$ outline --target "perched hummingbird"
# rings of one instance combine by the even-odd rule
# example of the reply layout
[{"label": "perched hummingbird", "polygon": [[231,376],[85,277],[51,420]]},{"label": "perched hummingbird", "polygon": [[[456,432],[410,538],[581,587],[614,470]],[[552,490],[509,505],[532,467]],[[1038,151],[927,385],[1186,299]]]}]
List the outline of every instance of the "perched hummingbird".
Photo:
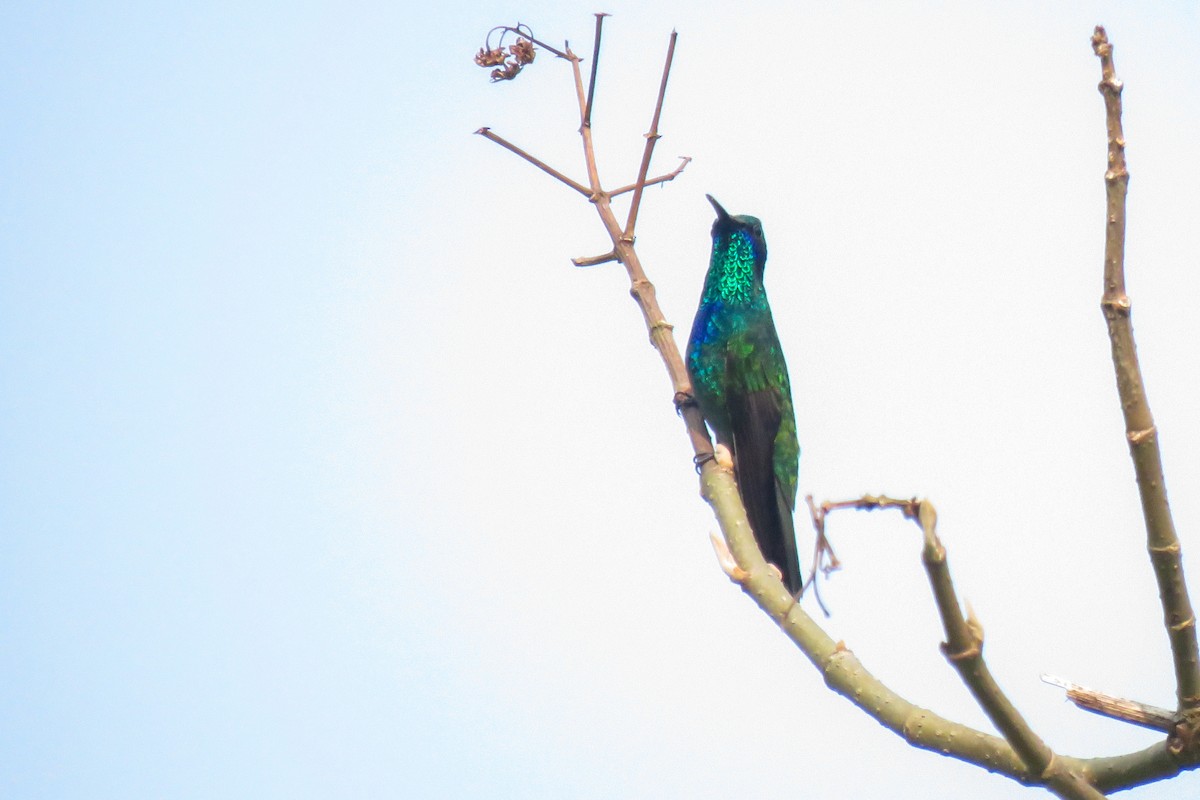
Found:
[{"label": "perched hummingbird", "polygon": [[767,249],[760,220],[749,215],[731,216],[711,195],[705,195],[718,215],[712,227],[712,254],[700,302],[687,347],[686,364],[697,403],[718,442],[731,452],[738,487],[752,530],[766,560],[779,567],[788,590],[797,595],[803,586],[792,519],[797,493],[799,447],[787,369],[763,283]]}]

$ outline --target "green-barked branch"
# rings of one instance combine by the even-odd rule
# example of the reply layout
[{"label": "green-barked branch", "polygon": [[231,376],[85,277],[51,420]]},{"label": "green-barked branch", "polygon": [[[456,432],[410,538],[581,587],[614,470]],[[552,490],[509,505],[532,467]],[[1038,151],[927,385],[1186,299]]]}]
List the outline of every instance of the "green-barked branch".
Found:
[{"label": "green-barked branch", "polygon": [[1125,248],[1126,202],[1129,174],[1126,160],[1121,98],[1123,85],[1114,72],[1113,49],[1102,26],[1096,26],[1091,45],[1101,62],[1102,78],[1098,87],[1104,99],[1107,131],[1106,216],[1102,308],[1110,340],[1118,393],[1142,508],[1150,560],[1157,581],[1165,625],[1172,652],[1176,681],[1178,719],[1167,740],[1170,748],[1184,765],[1200,764],[1200,656],[1198,652],[1196,621],[1184,576],[1181,545],[1175,529],[1167,497],[1156,425],[1151,412],[1137,354],[1131,320],[1132,304],[1125,291]]}]

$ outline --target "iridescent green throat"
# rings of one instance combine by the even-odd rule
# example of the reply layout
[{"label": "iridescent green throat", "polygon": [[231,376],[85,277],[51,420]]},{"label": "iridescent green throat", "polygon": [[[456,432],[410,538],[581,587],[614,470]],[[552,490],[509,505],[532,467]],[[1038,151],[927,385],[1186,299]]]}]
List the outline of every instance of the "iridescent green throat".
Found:
[{"label": "iridescent green throat", "polygon": [[752,238],[747,232],[739,230],[715,242],[701,304],[720,302],[727,305],[750,307],[765,307],[765,293],[756,290],[756,256]]}]

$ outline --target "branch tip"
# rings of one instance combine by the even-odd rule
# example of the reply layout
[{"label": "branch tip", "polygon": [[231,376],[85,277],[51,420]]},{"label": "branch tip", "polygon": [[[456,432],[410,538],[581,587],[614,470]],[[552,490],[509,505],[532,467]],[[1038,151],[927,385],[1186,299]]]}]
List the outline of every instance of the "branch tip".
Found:
[{"label": "branch tip", "polygon": [[1118,697],[1082,686],[1055,676],[1043,674],[1040,679],[1045,683],[1063,689],[1068,700],[1081,709],[1116,720],[1168,733],[1175,726],[1178,715],[1172,711],[1136,701]]},{"label": "branch tip", "polygon": [[615,251],[610,251],[607,253],[592,257],[572,258],[571,260],[572,264],[577,267],[589,267],[620,260],[619,257]]}]

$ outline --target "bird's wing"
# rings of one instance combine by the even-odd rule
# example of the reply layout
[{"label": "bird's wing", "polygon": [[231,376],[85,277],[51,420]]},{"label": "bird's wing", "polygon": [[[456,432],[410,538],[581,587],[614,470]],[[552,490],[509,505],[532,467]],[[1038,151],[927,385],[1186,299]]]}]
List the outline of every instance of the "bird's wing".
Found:
[{"label": "bird's wing", "polygon": [[782,419],[780,392],[776,389],[764,388],[753,392],[731,390],[728,394],[729,416],[731,422],[736,479],[752,530],[766,560],[780,568],[790,592],[798,593],[802,585],[791,507],[776,476],[774,462],[775,441]]}]

